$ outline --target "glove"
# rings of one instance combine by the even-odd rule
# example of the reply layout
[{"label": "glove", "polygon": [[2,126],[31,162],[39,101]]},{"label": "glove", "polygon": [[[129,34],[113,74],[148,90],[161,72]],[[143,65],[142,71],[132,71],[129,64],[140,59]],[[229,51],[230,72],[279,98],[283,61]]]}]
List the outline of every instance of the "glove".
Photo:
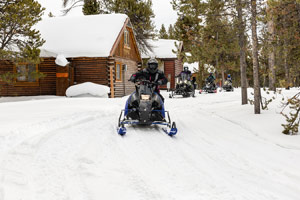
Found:
[{"label": "glove", "polygon": [[163,84],[161,80],[158,80],[157,83],[158,85],[162,85]]},{"label": "glove", "polygon": [[136,78],[133,76],[131,76],[129,80],[130,81],[134,83],[136,82]]}]

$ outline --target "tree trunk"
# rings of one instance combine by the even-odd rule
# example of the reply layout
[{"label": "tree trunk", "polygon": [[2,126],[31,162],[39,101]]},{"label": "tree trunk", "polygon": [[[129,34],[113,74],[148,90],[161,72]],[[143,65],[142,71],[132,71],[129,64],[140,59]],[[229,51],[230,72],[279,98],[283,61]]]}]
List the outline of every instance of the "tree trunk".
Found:
[{"label": "tree trunk", "polygon": [[251,0],[251,10],[252,16],[251,20],[252,36],[252,41],[253,45],[252,49],[253,61],[253,71],[254,91],[254,108],[255,114],[260,114],[260,102],[261,98],[260,94],[259,77],[259,72],[258,53],[258,44],[257,31],[256,6],[256,0]]},{"label": "tree trunk", "polygon": [[[284,40],[284,50],[283,48],[284,54],[283,52],[284,56],[284,62],[285,78],[285,85],[286,89],[289,89],[290,83],[289,69],[288,58],[288,51],[289,53],[288,46],[288,34],[286,33]],[[283,16],[284,21],[284,25],[283,25],[285,30],[288,30],[287,23],[286,15]]]},{"label": "tree trunk", "polygon": [[288,60],[288,56],[287,43],[285,38],[284,44],[285,48],[284,46],[284,61],[285,77],[285,82],[286,80],[285,85],[286,89],[289,89],[290,84],[289,69]]},{"label": "tree trunk", "polygon": [[238,15],[238,30],[239,38],[240,56],[240,62],[241,80],[241,87],[242,105],[243,105],[248,103],[247,90],[247,83],[246,64],[246,51],[245,32],[245,26],[243,21],[243,17],[242,6],[241,0],[236,0],[236,8]]},{"label": "tree trunk", "polygon": [[202,89],[203,87],[203,70],[204,72],[203,65],[202,66],[201,61],[199,61],[198,64],[198,70],[199,76],[199,80],[197,80],[199,85],[199,89]]},{"label": "tree trunk", "polygon": [[267,9],[267,13],[269,17],[268,22],[269,43],[269,53],[268,57],[269,73],[269,89],[273,91],[277,90],[276,89],[275,85],[276,81],[275,61],[275,48],[273,43],[274,41],[275,34],[274,17],[273,19],[271,8],[268,7]]},{"label": "tree trunk", "polygon": [[222,85],[220,85],[220,87],[224,85],[225,81],[224,67],[223,64],[221,68],[222,78]]}]

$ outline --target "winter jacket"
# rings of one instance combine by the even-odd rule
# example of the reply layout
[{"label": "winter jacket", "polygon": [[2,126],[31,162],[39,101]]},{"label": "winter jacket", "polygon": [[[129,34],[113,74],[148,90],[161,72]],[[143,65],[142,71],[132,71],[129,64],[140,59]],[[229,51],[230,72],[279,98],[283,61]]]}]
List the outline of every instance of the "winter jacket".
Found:
[{"label": "winter jacket", "polygon": [[214,83],[215,79],[216,78],[212,75],[210,75],[206,80],[206,82],[210,83]]},{"label": "winter jacket", "polygon": [[[158,83],[159,85],[163,85],[167,84],[168,80],[165,76],[163,72],[159,70],[155,73],[150,73],[146,68],[142,70],[137,72],[131,76],[130,81],[135,82],[139,79],[143,79],[151,81],[155,83]],[[156,86],[156,91],[158,91],[158,89]]]}]

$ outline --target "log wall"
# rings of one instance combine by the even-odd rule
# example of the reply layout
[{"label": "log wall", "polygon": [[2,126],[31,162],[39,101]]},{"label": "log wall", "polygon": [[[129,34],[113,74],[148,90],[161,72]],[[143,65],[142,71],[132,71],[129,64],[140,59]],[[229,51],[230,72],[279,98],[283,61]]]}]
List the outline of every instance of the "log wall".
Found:
[{"label": "log wall", "polygon": [[[0,92],[0,96],[24,96],[45,95],[55,95],[56,93],[56,66],[55,62],[53,58],[48,58],[42,60],[38,67],[39,71],[47,75],[46,76],[45,78],[39,80],[39,85],[37,86],[20,86],[8,85],[2,81],[0,81],[0,85],[2,88]],[[12,72],[12,74],[14,69],[14,65],[13,63],[9,61],[5,61],[1,60],[0,63],[0,74],[1,74],[8,72]]]}]

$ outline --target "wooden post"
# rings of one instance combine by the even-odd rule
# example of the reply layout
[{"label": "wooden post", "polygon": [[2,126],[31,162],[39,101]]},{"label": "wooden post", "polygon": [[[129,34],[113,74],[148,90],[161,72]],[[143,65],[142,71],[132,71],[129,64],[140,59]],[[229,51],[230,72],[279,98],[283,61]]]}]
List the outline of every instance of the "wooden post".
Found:
[{"label": "wooden post", "polygon": [[111,57],[109,57],[108,60],[109,76],[109,78],[110,82],[109,80],[111,94],[111,98],[114,98],[115,97],[114,90],[114,63],[115,63],[113,58]]}]

